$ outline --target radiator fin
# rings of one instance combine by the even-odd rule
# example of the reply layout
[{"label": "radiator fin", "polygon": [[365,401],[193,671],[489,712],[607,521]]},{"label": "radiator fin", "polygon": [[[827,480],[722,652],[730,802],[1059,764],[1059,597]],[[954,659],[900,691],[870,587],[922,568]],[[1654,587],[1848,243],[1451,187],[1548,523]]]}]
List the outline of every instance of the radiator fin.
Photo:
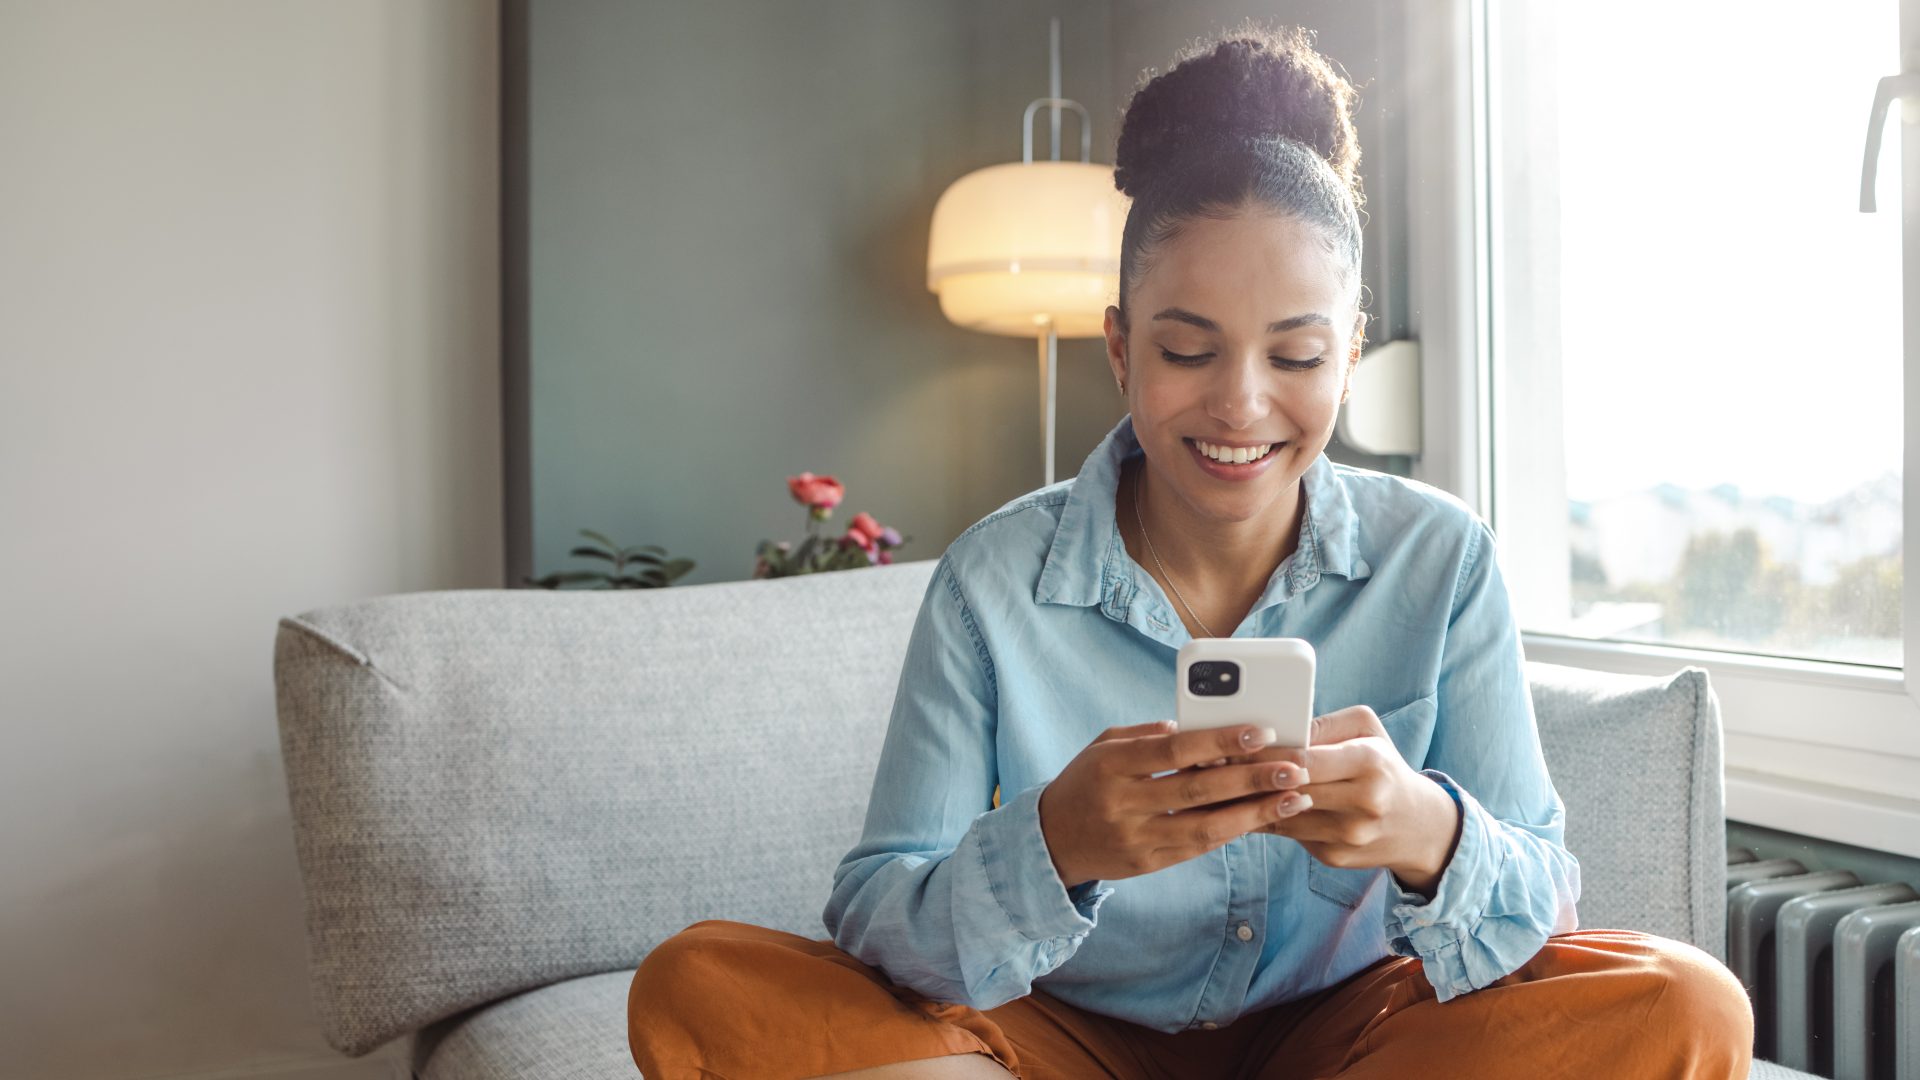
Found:
[{"label": "radiator fin", "polygon": [[1755,1055],[1767,1060],[1777,1059],[1777,995],[1775,931],[1779,910],[1789,901],[1814,893],[1860,885],[1857,875],[1848,870],[1796,874],[1749,882],[1728,891],[1728,966],[1746,989],[1753,1004],[1755,1020]]},{"label": "radiator fin", "polygon": [[1907,883],[1865,884],[1850,870],[1810,870],[1796,858],[1763,858],[1747,848],[1728,848],[1727,965],[1748,992],[1755,1012],[1755,1058],[1838,1080],[1920,1080],[1920,890]]},{"label": "radiator fin", "polygon": [[1851,887],[1802,897],[1786,903],[1780,910],[1776,931],[1776,950],[1779,1062],[1792,1067],[1833,1077],[1833,945],[1839,921],[1861,909],[1920,899],[1920,893],[1902,882]]}]

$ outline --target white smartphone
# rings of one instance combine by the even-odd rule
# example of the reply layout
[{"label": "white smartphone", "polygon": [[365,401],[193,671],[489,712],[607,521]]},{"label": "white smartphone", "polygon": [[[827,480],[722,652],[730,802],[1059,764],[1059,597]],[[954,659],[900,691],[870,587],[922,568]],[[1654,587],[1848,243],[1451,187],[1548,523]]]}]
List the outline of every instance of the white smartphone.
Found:
[{"label": "white smartphone", "polygon": [[1308,747],[1312,717],[1316,653],[1308,641],[1296,638],[1199,638],[1180,647],[1176,663],[1178,728],[1185,731],[1247,723],[1274,728],[1280,746]]}]

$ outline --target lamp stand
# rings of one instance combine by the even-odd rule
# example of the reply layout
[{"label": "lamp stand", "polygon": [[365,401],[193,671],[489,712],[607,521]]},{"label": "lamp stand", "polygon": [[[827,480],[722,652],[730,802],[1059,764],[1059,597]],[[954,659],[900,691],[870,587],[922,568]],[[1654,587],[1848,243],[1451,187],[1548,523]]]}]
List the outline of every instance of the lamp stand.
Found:
[{"label": "lamp stand", "polygon": [[1041,332],[1038,338],[1039,381],[1042,404],[1040,423],[1044,455],[1045,485],[1051,486],[1055,481],[1055,452],[1057,376],[1057,333],[1053,318],[1043,317],[1039,321]]}]

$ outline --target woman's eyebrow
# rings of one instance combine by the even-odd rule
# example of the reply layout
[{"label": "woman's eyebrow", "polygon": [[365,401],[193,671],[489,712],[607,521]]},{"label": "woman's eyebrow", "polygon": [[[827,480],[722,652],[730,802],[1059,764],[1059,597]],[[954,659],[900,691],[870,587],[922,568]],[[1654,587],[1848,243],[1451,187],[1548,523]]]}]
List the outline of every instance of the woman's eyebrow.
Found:
[{"label": "woman's eyebrow", "polygon": [[[1212,333],[1220,333],[1220,327],[1214,320],[1183,308],[1170,307],[1152,316],[1155,321],[1163,319],[1183,322]],[[1268,333],[1279,333],[1305,326],[1332,326],[1329,316],[1317,313],[1310,313],[1291,317],[1270,323],[1267,328]]]}]

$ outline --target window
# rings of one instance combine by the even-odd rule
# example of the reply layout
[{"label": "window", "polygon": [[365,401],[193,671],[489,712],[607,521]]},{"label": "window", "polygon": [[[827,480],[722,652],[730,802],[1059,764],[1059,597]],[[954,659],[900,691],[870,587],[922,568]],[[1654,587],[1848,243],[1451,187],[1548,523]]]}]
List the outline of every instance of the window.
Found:
[{"label": "window", "polygon": [[[1514,261],[1492,293],[1495,351],[1515,389],[1537,381],[1493,495],[1514,541],[1542,553],[1525,566],[1523,619],[1528,629],[1585,638],[1658,643],[1901,668],[1901,241],[1897,166],[1880,170],[1881,214],[1858,211],[1863,123],[1878,79],[1898,66],[1898,11],[1891,1],[1831,5],[1806,18],[1770,18],[1699,0],[1614,0],[1603,4],[1497,6],[1494,44],[1525,51],[1488,85],[1491,114],[1508,161],[1493,163],[1495,215],[1506,212],[1500,255]],[[1550,440],[1557,465],[1515,466],[1510,458]],[[1500,201],[1500,179],[1532,190],[1519,204]],[[1558,390],[1523,368],[1556,367]]]},{"label": "window", "polygon": [[1415,63],[1408,106],[1412,296],[1423,357],[1424,450],[1415,475],[1464,496],[1493,522],[1531,659],[1650,674],[1706,666],[1723,705],[1729,818],[1920,856],[1920,681],[1905,666],[1920,651],[1920,587],[1902,572],[1920,539],[1908,429],[1920,412],[1920,300],[1920,228],[1901,225],[1920,216],[1920,104],[1891,108],[1875,183],[1879,213],[1860,213],[1862,146],[1876,86],[1920,46],[1920,0],[1870,0],[1806,10],[1688,0],[1539,4],[1508,0],[1456,0],[1410,8],[1409,57],[1453,43],[1438,72]]}]

